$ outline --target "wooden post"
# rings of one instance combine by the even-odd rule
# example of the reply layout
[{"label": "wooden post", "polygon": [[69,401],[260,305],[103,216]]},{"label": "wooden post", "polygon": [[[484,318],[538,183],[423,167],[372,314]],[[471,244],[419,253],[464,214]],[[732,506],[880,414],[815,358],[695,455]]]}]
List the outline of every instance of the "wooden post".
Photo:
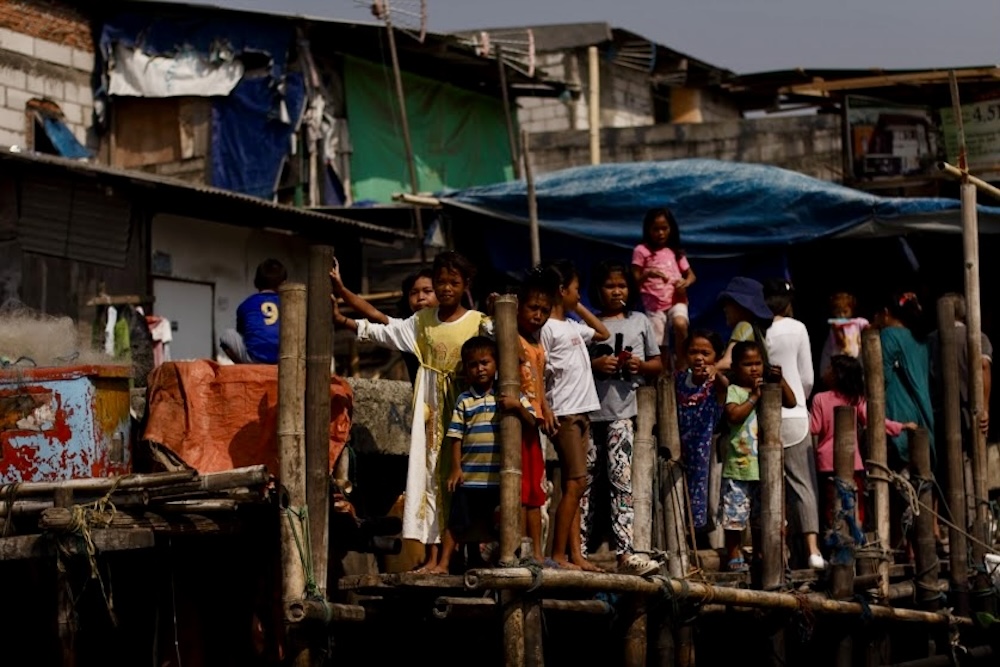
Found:
[{"label": "wooden post", "polygon": [[949,577],[953,604],[958,615],[969,615],[968,543],[966,537],[967,522],[962,437],[960,391],[960,376],[958,366],[954,298],[945,296],[939,299],[937,311],[940,358],[936,362],[942,376],[943,389],[942,393],[946,458],[947,464],[947,500],[954,526],[949,528]]},{"label": "wooden post", "polygon": [[759,458],[761,497],[761,542],[760,547],[762,558],[761,585],[764,590],[774,590],[782,587],[785,581],[783,526],[784,521],[783,502],[784,484],[783,447],[781,439],[781,386],[775,383],[768,383],[763,386],[761,400],[757,407],[757,416],[759,432]]},{"label": "wooden post", "polygon": [[624,642],[624,658],[623,663],[624,667],[647,667],[647,642],[648,620],[645,602],[640,596],[636,595],[626,602],[624,613],[626,626]]},{"label": "wooden post", "polygon": [[601,159],[600,136],[600,70],[599,51],[597,46],[590,46],[588,50],[588,63],[589,85],[588,107],[590,150],[590,165],[600,164]]},{"label": "wooden post", "polygon": [[503,619],[504,667],[526,667],[525,644],[525,629],[524,606],[521,601],[521,596],[518,591],[508,590],[501,593],[501,600]]},{"label": "wooden post", "polygon": [[[306,286],[298,283],[287,283],[279,287],[281,310],[279,339],[277,436],[279,451],[279,480],[280,484],[282,592],[283,610],[302,598],[306,590],[308,573],[303,564],[311,559],[310,545],[304,539],[308,524],[302,515],[307,503],[306,489],[305,413]],[[286,636],[286,655],[292,656],[294,665],[309,665],[309,650],[299,650]]]},{"label": "wooden post", "polygon": [[521,129],[521,148],[526,186],[529,221],[531,259],[532,267],[537,266],[541,263],[540,240],[540,235],[537,200],[533,170],[531,164],[529,135],[526,129]]},{"label": "wooden post", "polygon": [[[993,543],[989,534],[990,510],[988,503],[987,462],[985,434],[978,427],[979,419],[984,412],[984,391],[982,365],[982,339],[978,233],[978,221],[975,186],[965,183],[961,187],[963,230],[963,247],[965,263],[965,283],[967,314],[966,331],[968,338],[969,405],[972,423],[972,468],[975,509],[972,534],[977,540],[972,542],[973,560],[977,567],[982,566],[986,550],[984,544]],[[976,591],[983,591],[991,587],[989,577],[981,572],[976,578]],[[988,597],[977,596],[983,603],[988,602]]]},{"label": "wooden post", "polygon": [[[60,651],[60,666],[65,667],[74,667],[77,663],[75,649],[75,639],[77,627],[74,597],[68,573],[64,564],[57,555],[56,566],[56,595],[58,632]],[[72,488],[56,488],[53,493],[54,507],[67,508],[72,507],[74,494]]]},{"label": "wooden post", "polygon": [[655,387],[644,386],[637,389],[637,413],[631,472],[634,513],[634,547],[637,552],[650,552],[652,548],[652,517],[653,471],[656,464],[656,447],[653,437],[653,428],[656,412],[657,391]]},{"label": "wooden post", "polygon": [[934,533],[934,519],[932,509],[932,486],[933,474],[931,464],[929,431],[921,427],[910,436],[910,456],[916,477],[913,481],[917,488],[920,513],[915,518],[915,528],[916,534],[915,547],[917,600],[921,608],[927,611],[937,611],[941,608],[940,596],[937,586],[939,570],[939,562],[936,551],[936,543]]},{"label": "wooden post", "polygon": [[[885,385],[880,334],[878,330],[871,328],[864,331],[862,337],[862,350],[867,403],[867,441],[868,447],[867,458],[874,463],[886,466],[888,461],[886,431],[879,426],[884,424],[886,414]],[[868,471],[879,478],[874,481],[875,526],[878,543],[885,554],[879,565],[879,596],[882,601],[888,598],[889,571],[890,525],[889,483],[886,479],[886,472],[875,465]]]},{"label": "wooden post", "polygon": [[509,91],[507,83],[506,68],[503,58],[503,50],[502,45],[496,44],[496,57],[498,66],[499,82],[505,117],[505,122],[511,156],[511,160],[515,179],[520,179],[521,175],[521,171],[517,143],[515,139],[515,132],[509,96]]},{"label": "wooden post", "polygon": [[542,614],[542,601],[537,598],[529,598],[523,602],[525,658],[526,667],[544,667],[543,621]]},{"label": "wooden post", "polygon": [[678,578],[686,577],[689,571],[689,560],[686,545],[686,499],[683,476],[679,463],[681,454],[679,428],[677,422],[676,395],[674,391],[673,379],[671,373],[665,373],[658,379],[657,390],[657,438],[661,461],[659,474],[664,518],[668,569],[670,576]]},{"label": "wooden post", "polygon": [[[517,552],[521,543],[523,532],[521,526],[521,422],[515,415],[503,415],[500,424],[502,445],[501,494],[501,517],[500,564],[506,566],[515,565],[518,560]],[[517,297],[509,294],[499,296],[495,303],[494,317],[499,355],[499,375],[498,394],[516,397],[520,395],[519,344],[517,325]]]},{"label": "wooden post", "polygon": [[[843,510],[843,500],[838,489],[834,501],[834,524],[831,528],[837,533],[840,546],[834,551],[831,566],[831,594],[834,599],[851,599],[854,595],[855,558],[854,556],[855,542],[845,521],[838,518]],[[855,407],[838,405],[835,409],[834,432],[834,472],[837,486],[847,485],[854,488],[854,457],[857,434]]]},{"label": "wooden post", "polygon": [[305,427],[306,431],[306,495],[309,511],[309,527],[313,568],[319,593],[325,597],[327,583],[329,507],[330,489],[330,422],[331,400],[330,394],[332,331],[329,298],[329,273],[333,260],[333,250],[330,246],[312,245],[309,251],[309,270],[306,349]]}]

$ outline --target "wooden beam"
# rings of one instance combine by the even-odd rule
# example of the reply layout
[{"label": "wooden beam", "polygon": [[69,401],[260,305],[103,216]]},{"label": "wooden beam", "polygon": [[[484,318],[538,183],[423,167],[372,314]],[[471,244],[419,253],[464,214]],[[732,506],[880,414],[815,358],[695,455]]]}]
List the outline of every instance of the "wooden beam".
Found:
[{"label": "wooden beam", "polygon": [[[0,538],[0,561],[55,557],[55,542],[50,535],[36,534]],[[109,552],[152,548],[154,544],[154,531],[147,529],[127,530],[106,529],[92,532],[92,537],[98,552]],[[67,543],[71,554],[83,553],[81,543]]]},{"label": "wooden beam", "polygon": [[[949,81],[949,71],[945,70],[876,75],[828,81],[818,77],[811,82],[779,88],[779,94],[804,94],[821,95],[834,91],[843,91],[885,87],[904,84],[911,85],[944,84]],[[961,80],[970,80],[983,79],[988,81],[1000,79],[1000,67],[987,67],[956,71],[956,77]]]}]

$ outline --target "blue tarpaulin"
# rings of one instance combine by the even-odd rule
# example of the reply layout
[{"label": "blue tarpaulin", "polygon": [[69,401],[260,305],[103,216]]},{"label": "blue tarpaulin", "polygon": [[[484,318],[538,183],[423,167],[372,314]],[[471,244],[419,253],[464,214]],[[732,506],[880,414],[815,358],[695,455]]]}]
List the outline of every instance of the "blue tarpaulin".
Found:
[{"label": "blue tarpaulin", "polygon": [[46,115],[41,118],[45,134],[54,148],[60,156],[73,159],[80,159],[92,157],[93,153],[81,144],[62,120]]},{"label": "blue tarpaulin", "polygon": [[[694,159],[663,162],[625,163],[576,168],[543,175],[536,180],[540,229],[565,234],[607,246],[630,249],[640,241],[642,216],[650,208],[666,206],[674,213],[681,231],[682,245],[692,257],[718,257],[740,255],[752,250],[774,249],[836,236],[873,234],[889,235],[912,231],[957,231],[960,227],[960,201],[940,198],[894,198],[880,197],[776,167],[709,160]],[[526,186],[521,180],[445,193],[441,201],[504,220],[527,224]],[[981,232],[1000,232],[1000,208],[980,207]]]},{"label": "blue tarpaulin", "polygon": [[[305,86],[302,74],[296,72],[286,75],[283,95],[277,91],[270,77],[244,77],[228,97],[214,99],[212,119],[211,182],[213,186],[267,199],[273,197],[284,161],[290,150],[290,138],[298,124],[305,107]],[[278,112],[283,98],[291,123],[282,122]]]}]

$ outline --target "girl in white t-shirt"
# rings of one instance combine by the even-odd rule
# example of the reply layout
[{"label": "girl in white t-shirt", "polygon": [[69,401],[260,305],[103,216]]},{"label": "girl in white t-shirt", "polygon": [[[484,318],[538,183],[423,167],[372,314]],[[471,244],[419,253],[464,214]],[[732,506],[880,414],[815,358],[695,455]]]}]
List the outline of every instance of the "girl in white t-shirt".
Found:
[{"label": "girl in white t-shirt", "polygon": [[[581,519],[580,501],[586,488],[587,468],[587,453],[590,431],[589,413],[596,411],[600,406],[592,373],[587,344],[593,341],[608,340],[609,334],[604,324],[580,303],[580,279],[575,267],[568,260],[548,263],[547,269],[557,277],[560,290],[549,319],[541,330],[540,340],[546,355],[545,379],[548,408],[543,416],[545,431],[553,440],[562,470],[562,496],[555,514],[552,559],[561,568],[601,571],[586,559],[583,553],[580,533]],[[566,314],[575,312],[585,323],[567,319]]]}]

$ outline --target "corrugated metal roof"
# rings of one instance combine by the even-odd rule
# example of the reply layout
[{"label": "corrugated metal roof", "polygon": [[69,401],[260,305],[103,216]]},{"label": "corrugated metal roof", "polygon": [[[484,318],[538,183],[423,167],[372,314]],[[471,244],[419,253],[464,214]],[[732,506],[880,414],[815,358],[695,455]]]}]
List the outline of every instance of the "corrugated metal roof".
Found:
[{"label": "corrugated metal roof", "polygon": [[78,161],[34,153],[16,153],[0,150],[0,165],[13,163],[19,167],[39,169],[55,174],[72,174],[82,178],[95,179],[100,183],[110,186],[127,188],[131,196],[127,198],[146,207],[153,212],[169,213],[211,220],[244,227],[284,229],[317,240],[330,240],[349,230],[360,237],[388,241],[414,239],[414,235],[410,232],[352,219],[347,213],[350,209],[341,209],[341,216],[293,207],[209,186],[204,186],[145,172],[124,170],[82,161]]}]

